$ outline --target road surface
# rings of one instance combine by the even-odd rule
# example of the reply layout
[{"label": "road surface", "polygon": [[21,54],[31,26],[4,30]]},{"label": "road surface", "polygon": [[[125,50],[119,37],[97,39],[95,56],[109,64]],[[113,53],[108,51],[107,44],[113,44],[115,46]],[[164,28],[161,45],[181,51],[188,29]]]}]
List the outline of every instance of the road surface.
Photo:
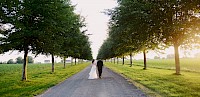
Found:
[{"label": "road surface", "polygon": [[145,97],[147,96],[136,87],[121,76],[113,72],[110,69],[103,67],[102,79],[87,79],[89,75],[89,72],[91,68],[89,65],[87,68],[86,68],[80,72],[69,78],[63,82],[49,89],[45,92],[43,94],[36,96],[39,97]]}]

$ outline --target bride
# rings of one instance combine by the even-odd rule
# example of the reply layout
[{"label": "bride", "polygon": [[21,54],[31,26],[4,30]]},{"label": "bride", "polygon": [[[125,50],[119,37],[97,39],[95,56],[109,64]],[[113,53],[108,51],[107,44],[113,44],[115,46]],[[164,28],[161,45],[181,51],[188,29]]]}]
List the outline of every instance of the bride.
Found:
[{"label": "bride", "polygon": [[90,71],[88,79],[97,79],[98,78],[97,73],[97,63],[93,58],[92,62],[91,66],[92,66]]}]

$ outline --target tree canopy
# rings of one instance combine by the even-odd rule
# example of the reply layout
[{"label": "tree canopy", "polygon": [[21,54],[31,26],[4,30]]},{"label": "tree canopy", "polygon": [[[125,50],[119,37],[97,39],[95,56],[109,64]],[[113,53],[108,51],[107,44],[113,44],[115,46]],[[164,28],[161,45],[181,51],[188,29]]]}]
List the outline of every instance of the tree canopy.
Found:
[{"label": "tree canopy", "polygon": [[[28,52],[32,52],[37,55],[41,53],[46,55],[51,54],[53,59],[53,55],[60,56],[71,56],[73,57],[77,55],[81,58],[88,59],[79,55],[83,54],[80,51],[84,49],[82,45],[78,47],[75,43],[83,40],[85,43],[89,43],[87,39],[83,39],[80,35],[83,33],[79,30],[84,26],[83,22],[78,14],[74,13],[74,8],[69,0],[1,0],[0,3],[1,7],[0,12],[0,23],[2,28],[2,25],[11,25],[8,29],[1,29],[0,32],[1,36],[0,41],[0,48],[3,53],[10,50],[17,50],[24,53],[24,58],[23,73],[22,80],[27,80],[26,71],[28,59]],[[90,45],[91,44],[87,44],[87,49],[91,51]],[[87,55],[91,55],[90,51]]]},{"label": "tree canopy", "polygon": [[[199,21],[200,1],[198,0],[167,0],[169,1],[163,0],[118,0],[118,6],[114,8],[107,11],[107,13],[110,17],[109,26],[109,37],[104,43],[99,50],[98,57],[103,59],[106,58],[110,58],[125,55],[129,53],[135,53],[144,52],[144,65],[146,65],[146,51],[149,50],[160,49],[164,49],[169,46],[174,46],[175,52],[176,74],[180,74],[180,67],[178,50],[179,46],[186,47],[194,43],[199,44],[199,34],[200,30]],[[117,53],[110,56],[101,56],[106,54],[104,45],[108,45],[110,47],[114,47],[113,53]],[[107,40],[111,40],[109,43]]]}]

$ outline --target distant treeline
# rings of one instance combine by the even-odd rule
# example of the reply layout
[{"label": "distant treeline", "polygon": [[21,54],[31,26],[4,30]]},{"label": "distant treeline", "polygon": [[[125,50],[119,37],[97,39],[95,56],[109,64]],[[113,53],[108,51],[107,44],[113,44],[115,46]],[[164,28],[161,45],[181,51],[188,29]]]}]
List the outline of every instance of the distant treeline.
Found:
[{"label": "distant treeline", "polygon": [[[0,62],[0,64],[23,64],[24,63],[24,59],[21,57],[17,57],[15,60],[11,59],[10,59],[6,62],[7,61],[3,62]],[[32,57],[30,56],[28,56],[28,63],[34,63],[34,61]]]}]

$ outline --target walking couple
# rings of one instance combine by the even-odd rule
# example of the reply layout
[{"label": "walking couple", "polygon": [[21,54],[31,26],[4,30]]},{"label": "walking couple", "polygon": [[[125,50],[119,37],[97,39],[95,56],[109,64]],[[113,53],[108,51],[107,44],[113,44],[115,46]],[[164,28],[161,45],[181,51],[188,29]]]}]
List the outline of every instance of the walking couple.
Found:
[{"label": "walking couple", "polygon": [[94,79],[101,78],[102,73],[103,61],[99,60],[98,61],[93,59],[92,62],[92,64],[90,65],[92,65],[89,75],[88,79]]}]

